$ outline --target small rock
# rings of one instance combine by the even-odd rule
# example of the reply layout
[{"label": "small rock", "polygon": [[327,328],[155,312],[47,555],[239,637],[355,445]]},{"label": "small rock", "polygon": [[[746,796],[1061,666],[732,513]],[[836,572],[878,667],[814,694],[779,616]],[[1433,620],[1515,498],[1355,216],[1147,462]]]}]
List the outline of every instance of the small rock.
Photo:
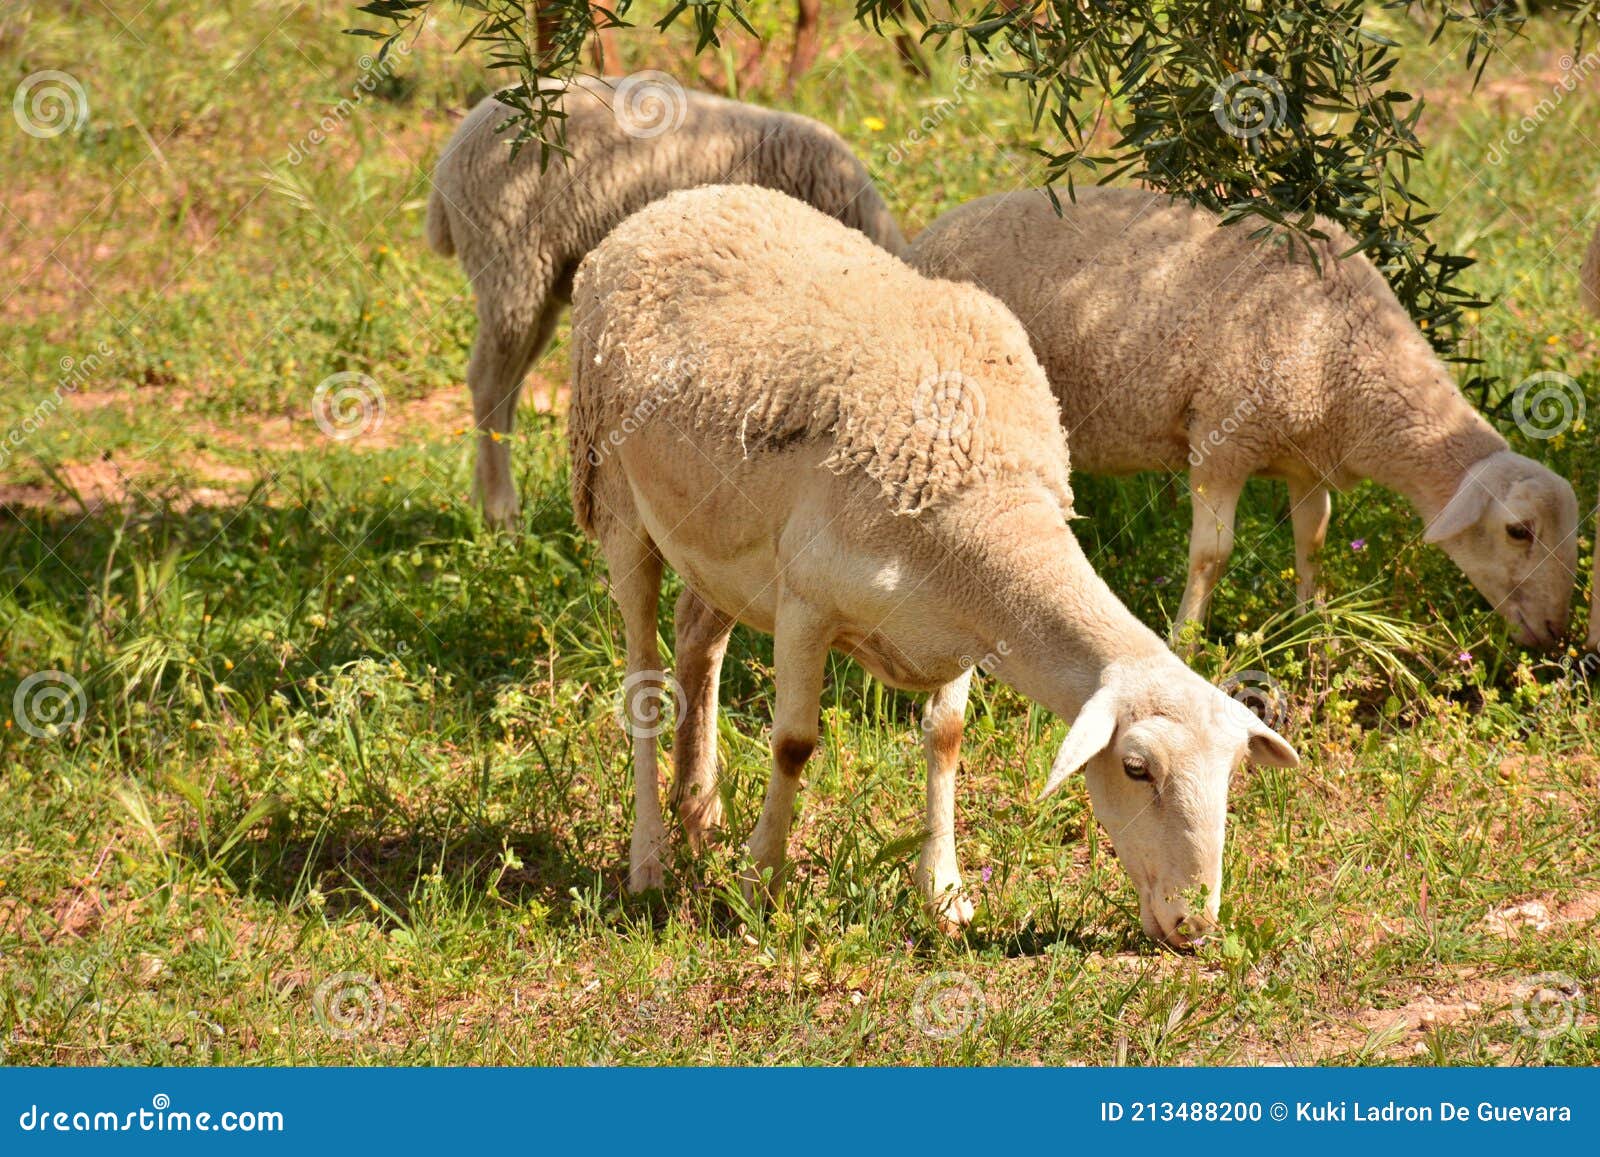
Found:
[{"label": "small rock", "polygon": [[1551,914],[1545,904],[1540,901],[1533,900],[1510,905],[1491,911],[1483,921],[1485,927],[1490,933],[1505,938],[1513,938],[1526,928],[1531,928],[1536,932],[1546,931],[1554,923]]}]

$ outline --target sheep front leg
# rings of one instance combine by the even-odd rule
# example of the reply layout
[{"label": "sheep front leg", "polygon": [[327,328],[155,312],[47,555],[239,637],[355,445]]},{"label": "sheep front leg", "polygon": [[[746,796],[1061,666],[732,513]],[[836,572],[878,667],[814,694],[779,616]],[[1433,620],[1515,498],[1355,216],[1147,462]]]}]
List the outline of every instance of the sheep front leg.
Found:
[{"label": "sheep front leg", "polygon": [[1174,642],[1187,622],[1204,623],[1209,610],[1210,598],[1233,547],[1236,506],[1243,487],[1243,479],[1218,479],[1214,476],[1204,478],[1191,474],[1191,497],[1193,512],[1188,581],[1173,628]]},{"label": "sheep front leg", "polygon": [[745,876],[744,892],[752,902],[765,874],[770,871],[769,899],[781,894],[780,876],[786,857],[786,847],[802,770],[815,749],[818,737],[820,702],[829,642],[822,619],[798,600],[780,598],[774,629],[775,703],[772,730],[773,767],[760,817],[747,845],[755,868]]},{"label": "sheep front leg", "polygon": [[1317,572],[1316,557],[1323,547],[1331,512],[1331,495],[1326,485],[1290,479],[1288,484],[1295,545],[1295,564],[1297,579],[1297,609],[1301,614],[1310,609],[1316,598]]},{"label": "sheep front leg", "polygon": [[660,803],[657,741],[670,682],[661,668],[656,623],[662,563],[652,544],[637,541],[628,530],[620,529],[608,537],[605,553],[611,580],[611,593],[623,617],[628,666],[623,695],[623,724],[632,741],[635,788],[635,818],[630,847],[629,891],[636,893],[663,886],[667,836]]},{"label": "sheep front leg", "polygon": [[935,918],[949,931],[956,932],[970,923],[975,912],[972,903],[964,894],[955,843],[955,783],[972,672],[971,668],[930,695],[923,712],[924,742],[928,775],[926,814],[928,833],[916,870],[917,883]]},{"label": "sheep front leg", "polygon": [[675,668],[682,692],[683,715],[676,721],[672,755],[675,773],[670,802],[683,825],[691,847],[698,852],[712,832],[722,824],[723,806],[718,789],[717,744],[720,672],[734,622],[687,587],[680,596],[675,609]]}]

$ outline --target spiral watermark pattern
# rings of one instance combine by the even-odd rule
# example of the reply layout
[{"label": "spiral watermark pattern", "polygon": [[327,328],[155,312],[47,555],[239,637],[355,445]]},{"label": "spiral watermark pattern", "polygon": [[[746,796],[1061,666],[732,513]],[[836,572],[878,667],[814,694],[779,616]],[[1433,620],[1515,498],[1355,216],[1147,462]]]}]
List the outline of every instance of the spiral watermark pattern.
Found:
[{"label": "spiral watermark pattern", "polygon": [[982,421],[985,411],[984,391],[974,379],[957,371],[944,371],[924,379],[917,387],[911,402],[911,411],[914,422],[919,428],[932,431],[942,439],[954,442],[963,438]]},{"label": "spiral watermark pattern", "polygon": [[675,717],[681,717],[684,709],[685,694],[677,680],[663,671],[639,671],[628,676],[623,683],[617,709],[618,718],[625,732],[632,738],[653,738],[660,735],[668,725],[665,704],[671,701]]},{"label": "spiral watermark pattern", "polygon": [[1568,974],[1547,972],[1534,975],[1518,985],[1514,996],[1513,1017],[1523,1035],[1538,1040],[1549,1040],[1569,1030],[1581,1019],[1586,1010],[1586,996],[1580,983]]},{"label": "spiral watermark pattern", "polygon": [[313,1008],[316,1019],[329,1036],[341,1040],[351,1040],[378,1032],[386,1019],[387,1003],[381,986],[369,975],[353,972],[341,972],[328,977],[319,984],[313,995]]},{"label": "spiral watermark pattern", "polygon": [[638,139],[652,139],[677,130],[683,125],[687,114],[688,98],[683,86],[671,75],[660,71],[646,70],[628,75],[619,82],[615,90],[612,110],[616,123],[625,135]]},{"label": "spiral watermark pattern", "polygon": [[70,674],[59,670],[47,670],[30,674],[20,682],[12,698],[13,717],[21,730],[34,738],[53,739],[79,725],[87,712],[87,697],[80,682]]},{"label": "spiral watermark pattern", "polygon": [[956,1039],[981,1026],[985,1018],[987,1006],[985,994],[980,986],[964,974],[954,971],[937,973],[925,979],[917,988],[913,1002],[913,1021],[920,1032],[929,1037],[944,1040]]},{"label": "spiral watermark pattern", "polygon": [[1219,689],[1230,699],[1246,708],[1267,726],[1280,731],[1287,721],[1288,709],[1288,697],[1277,680],[1268,673],[1260,670],[1245,670],[1226,677],[1219,685]]},{"label": "spiral watermark pattern", "polygon": [[324,379],[316,388],[312,405],[313,417],[324,434],[337,441],[349,441],[380,429],[385,415],[385,397],[377,382],[369,376],[358,372],[341,372]]},{"label": "spiral watermark pattern", "polygon": [[67,132],[80,130],[89,118],[89,103],[85,89],[79,81],[68,73],[54,70],[45,70],[28,75],[18,86],[13,97],[13,113],[18,124],[27,135],[42,139],[52,138]]},{"label": "spiral watermark pattern", "polygon": [[1528,437],[1537,440],[1549,440],[1567,431],[1584,418],[1586,401],[1582,388],[1577,381],[1568,375],[1557,371],[1545,371],[1531,375],[1518,384],[1512,397],[1512,416],[1519,430]]},{"label": "spiral watermark pattern", "polygon": [[1241,70],[1233,73],[1215,86],[1210,110],[1219,126],[1227,134],[1241,140],[1252,140],[1281,123],[1287,115],[1287,97],[1282,84],[1271,74],[1254,70]]}]

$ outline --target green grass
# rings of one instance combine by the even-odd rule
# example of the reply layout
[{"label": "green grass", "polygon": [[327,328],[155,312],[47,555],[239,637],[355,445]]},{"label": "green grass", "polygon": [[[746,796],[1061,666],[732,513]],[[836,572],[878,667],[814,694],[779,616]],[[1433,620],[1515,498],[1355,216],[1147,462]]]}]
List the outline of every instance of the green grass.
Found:
[{"label": "green grass", "polygon": [[[0,975],[0,1059],[10,1063],[1213,1063],[1271,1061],[1597,1064],[1600,960],[1600,715],[1587,688],[1517,648],[1396,497],[1366,486],[1336,500],[1324,614],[1295,618],[1285,494],[1262,482],[1246,494],[1237,550],[1196,664],[1211,677],[1265,670],[1283,687],[1303,769],[1242,772],[1235,784],[1224,890],[1228,936],[1194,957],[1163,953],[1140,937],[1135,896],[1077,789],[1033,803],[1062,724],[990,680],[974,694],[959,801],[959,849],[980,910],[970,935],[950,941],[925,919],[912,884],[922,776],[914,703],[837,660],[791,846],[798,870],[781,909],[749,912],[736,889],[739,841],[753,824],[767,770],[770,641],[739,631],[729,657],[721,738],[730,835],[705,858],[679,857],[660,896],[625,896],[629,759],[613,710],[622,675],[617,617],[566,505],[562,421],[525,406],[515,448],[529,531],[513,543],[485,536],[470,503],[465,357],[474,324],[460,272],[420,243],[427,170],[457,111],[492,85],[477,61],[451,53],[461,27],[431,29],[399,69],[296,165],[285,158],[360,78],[346,5],[159,0],[148,6],[38,8],[0,16],[0,59],[10,80],[57,68],[84,84],[91,115],[79,133],[0,137],[1,430],[37,425],[0,472]],[[1469,96],[1460,62],[1420,48],[1405,83],[1431,100],[1422,182],[1440,209],[1439,240],[1477,255],[1477,288],[1499,300],[1481,316],[1476,351],[1508,383],[1548,368],[1576,375],[1597,407],[1600,328],[1577,311],[1576,266],[1598,199],[1597,85],[1584,84],[1498,169],[1485,155],[1552,87],[1565,32],[1536,26]],[[969,196],[1022,184],[1035,167],[1026,108],[997,86],[909,80],[832,6],[827,54],[795,103],[843,131],[873,165],[909,232]],[[1079,479],[1080,531],[1097,565],[1146,622],[1164,631],[1182,583],[1188,515],[1182,479]],[[325,438],[310,417],[316,384],[340,371],[370,375],[386,398],[383,428],[346,443]],[[24,678],[56,669],[79,681],[86,710],[57,734],[21,727],[9,704]],[[1519,988],[1539,973],[1565,973],[1589,992],[1573,1027],[1540,1040],[1515,1019]],[[1528,449],[1571,476],[1587,504],[1600,480],[1593,438],[1582,430]],[[694,73],[681,39],[625,36],[631,64]],[[1497,933],[1489,913],[1534,899],[1551,921]],[[544,397],[567,373],[563,337],[529,390]],[[68,357],[87,371],[47,414]]]}]

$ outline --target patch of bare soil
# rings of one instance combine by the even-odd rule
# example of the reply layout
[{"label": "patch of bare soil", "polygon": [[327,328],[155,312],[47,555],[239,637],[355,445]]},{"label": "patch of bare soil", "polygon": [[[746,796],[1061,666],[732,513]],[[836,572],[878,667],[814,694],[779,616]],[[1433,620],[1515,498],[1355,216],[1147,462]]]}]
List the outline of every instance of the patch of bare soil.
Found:
[{"label": "patch of bare soil", "polygon": [[[199,448],[183,452],[179,482],[170,463],[116,459],[109,454],[88,462],[67,461],[51,464],[55,479],[0,484],[0,507],[92,512],[134,502],[159,503],[176,510],[228,504],[254,484],[259,472],[224,460],[206,448],[269,455],[284,455],[316,451],[358,454],[466,436],[471,424],[471,400],[464,386],[450,386],[411,400],[385,401],[355,435],[343,441],[329,437],[309,408],[265,417],[223,421],[195,412],[182,422],[185,445]],[[129,415],[149,403],[147,396],[131,390],[81,392],[70,396],[69,404],[80,413],[114,411]],[[565,412],[570,390],[533,376],[524,391],[524,407],[539,413]],[[181,417],[192,409],[195,394],[174,389],[161,397],[162,404]]]},{"label": "patch of bare soil", "polygon": [[1564,924],[1592,922],[1600,915],[1600,890],[1587,890],[1575,893],[1564,900],[1558,900],[1554,894],[1507,903],[1490,911],[1482,920],[1482,927],[1491,934],[1506,939],[1515,939],[1527,931],[1543,933]]},{"label": "patch of bare soil", "polygon": [[49,482],[0,483],[0,508],[24,508],[91,513],[132,502],[161,502],[177,510],[224,504],[232,500],[239,488],[252,480],[251,471],[196,454],[186,459],[186,466],[206,483],[175,488],[163,476],[167,473],[154,465],[134,463],[124,465],[107,456],[87,463],[65,462],[52,465],[60,484]]},{"label": "patch of bare soil", "polygon": [[1427,101],[1426,117],[1431,121],[1438,118],[1453,122],[1478,114],[1485,108],[1532,111],[1544,100],[1560,91],[1563,98],[1568,90],[1564,87],[1583,80],[1569,51],[1552,49],[1536,54],[1522,52],[1512,43],[1510,50],[1515,67],[1502,57],[1480,84],[1472,85],[1475,70],[1445,64],[1432,71],[1425,82],[1412,90]]}]

